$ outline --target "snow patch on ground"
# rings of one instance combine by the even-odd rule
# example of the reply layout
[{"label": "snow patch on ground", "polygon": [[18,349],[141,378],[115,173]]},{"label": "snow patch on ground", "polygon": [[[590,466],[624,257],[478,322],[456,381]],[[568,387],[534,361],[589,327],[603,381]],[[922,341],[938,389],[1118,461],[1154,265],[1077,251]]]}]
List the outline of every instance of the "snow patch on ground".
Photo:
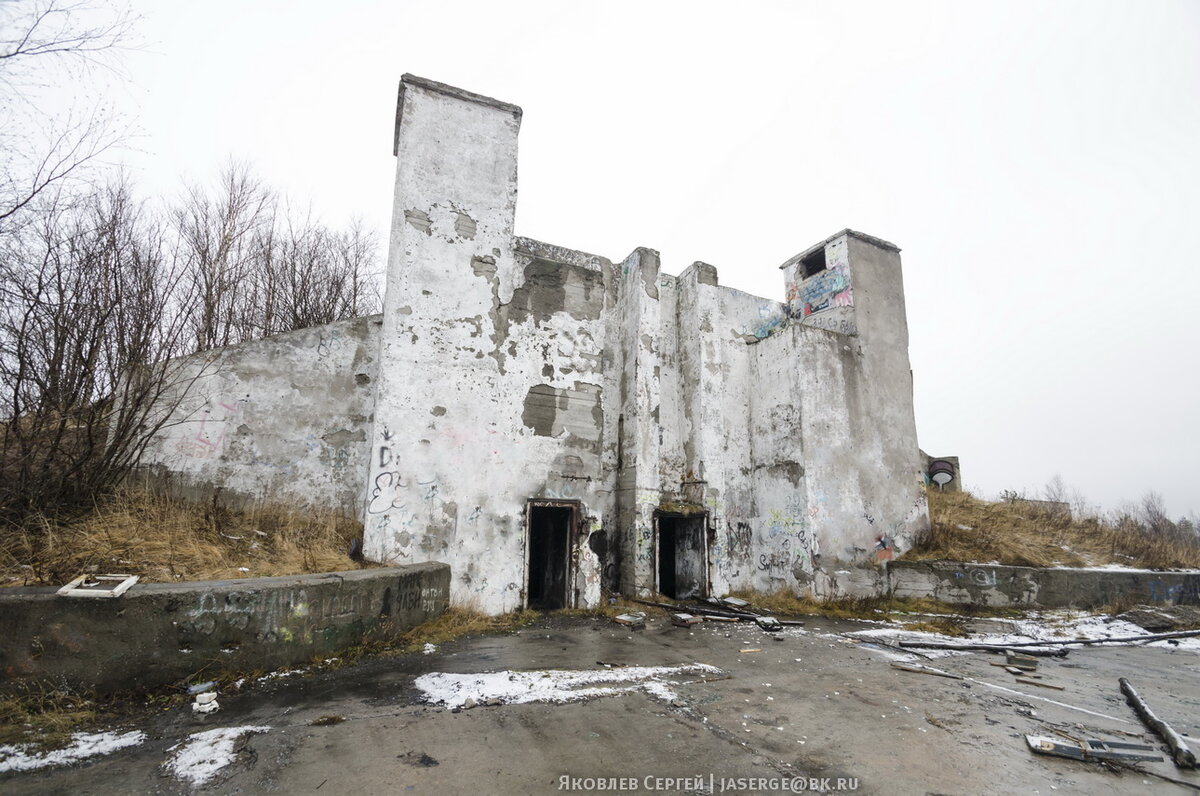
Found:
[{"label": "snow patch on ground", "polygon": [[479,704],[492,700],[507,704],[520,704],[532,702],[564,703],[600,696],[608,696],[641,690],[657,698],[669,701],[678,698],[661,679],[696,674],[722,674],[721,669],[699,663],[676,666],[632,667],[574,671],[567,670],[507,671],[468,674],[430,673],[419,676],[413,684],[424,693],[426,702],[453,708],[462,707],[469,699]]},{"label": "snow patch on ground", "polygon": [[271,729],[267,726],[243,726],[241,727],[219,728],[190,735],[182,744],[171,748],[179,750],[164,765],[168,772],[177,778],[197,787],[204,784],[235,759],[236,755],[235,745],[238,739],[247,734],[266,733]]},{"label": "snow patch on ground", "polygon": [[147,739],[145,733],[140,730],[122,733],[106,732],[93,734],[77,733],[72,735],[70,744],[63,748],[46,752],[31,751],[31,745],[0,745],[0,773],[32,770],[45,767],[72,764],[90,757],[109,754],[120,749],[141,744]]},{"label": "snow patch on ground", "polygon": [[[934,633],[907,630],[893,627],[854,631],[847,635],[865,639],[893,639],[913,642],[918,641],[959,644],[979,644],[1004,645],[1037,641],[1058,642],[1070,640],[1090,640],[1149,635],[1147,631],[1133,623],[1101,614],[1081,614],[1063,611],[1034,613],[1023,619],[1006,620],[1012,629],[1009,633],[977,633],[964,637],[955,637]],[[1200,652],[1200,636],[1150,642],[1127,642],[1123,643]],[[936,651],[921,651],[928,655],[935,656]]]},{"label": "snow patch on ground", "polygon": [[256,683],[262,683],[274,680],[281,679],[297,675],[301,675],[308,672],[308,668],[299,668],[301,669],[283,670],[268,673],[256,679]]}]

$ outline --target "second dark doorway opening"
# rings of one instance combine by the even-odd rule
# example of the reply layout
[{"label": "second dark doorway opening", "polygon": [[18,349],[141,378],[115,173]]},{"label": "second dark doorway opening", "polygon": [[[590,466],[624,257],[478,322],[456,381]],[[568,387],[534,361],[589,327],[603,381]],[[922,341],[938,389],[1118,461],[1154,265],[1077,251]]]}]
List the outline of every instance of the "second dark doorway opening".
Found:
[{"label": "second dark doorway opening", "polygon": [[679,600],[705,596],[707,590],[705,536],[706,519],[704,515],[694,516],[659,514],[657,520],[658,543],[657,547],[658,591],[667,597]]},{"label": "second dark doorway opening", "polygon": [[527,598],[529,607],[542,610],[555,610],[568,607],[568,584],[571,531],[574,513],[571,507],[534,505],[529,507],[529,544]]}]

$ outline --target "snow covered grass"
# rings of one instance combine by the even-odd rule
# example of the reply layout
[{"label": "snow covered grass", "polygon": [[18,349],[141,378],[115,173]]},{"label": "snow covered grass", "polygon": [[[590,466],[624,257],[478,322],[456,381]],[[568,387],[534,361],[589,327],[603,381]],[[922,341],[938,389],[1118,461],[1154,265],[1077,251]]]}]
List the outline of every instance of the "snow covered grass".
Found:
[{"label": "snow covered grass", "polygon": [[453,708],[463,707],[468,701],[478,704],[491,701],[507,704],[520,704],[532,702],[564,703],[595,697],[642,691],[667,702],[677,698],[663,679],[700,674],[723,674],[719,668],[696,663],[676,666],[626,667],[574,671],[566,670],[508,671],[469,674],[429,673],[416,678],[415,685],[424,695],[427,702]]},{"label": "snow covered grass", "polygon": [[[1086,640],[1148,635],[1147,631],[1133,623],[1102,614],[1083,614],[1066,611],[1031,612],[1027,617],[1008,621],[1011,631],[1004,633],[972,633],[965,637],[952,637],[936,633],[920,632],[895,628],[874,628],[848,634],[865,640],[876,639],[883,641],[905,640],[1004,645],[1021,642],[1044,641]],[[1146,646],[1180,649],[1200,652],[1200,636],[1138,644]],[[932,652],[923,650],[927,655]]]},{"label": "snow covered grass", "polygon": [[0,773],[15,771],[25,771],[52,766],[67,765],[95,756],[109,754],[120,749],[141,744],[146,740],[146,734],[137,730],[123,733],[105,732],[89,734],[79,733],[72,735],[70,743],[63,748],[50,751],[36,751],[30,744],[0,745]]},{"label": "snow covered grass", "polygon": [[237,753],[235,746],[238,740],[245,735],[268,732],[271,728],[267,726],[243,726],[239,727],[220,728],[192,734],[185,740],[168,751],[178,750],[163,766],[173,776],[196,787],[203,785],[211,779],[222,769],[234,761]]}]

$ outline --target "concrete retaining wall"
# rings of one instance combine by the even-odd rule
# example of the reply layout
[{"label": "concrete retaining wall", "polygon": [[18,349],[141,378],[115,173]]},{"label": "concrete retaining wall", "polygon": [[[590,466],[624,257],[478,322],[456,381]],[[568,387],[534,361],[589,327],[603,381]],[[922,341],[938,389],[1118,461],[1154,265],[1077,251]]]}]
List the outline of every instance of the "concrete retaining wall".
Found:
[{"label": "concrete retaining wall", "polygon": [[442,614],[448,606],[450,569],[446,564],[428,564],[298,576],[135,586],[118,599],[58,597],[53,587],[0,590],[0,672],[0,689],[22,681],[53,680],[83,688],[114,691],[209,679],[225,672],[264,670],[305,663],[317,656],[331,656],[366,639],[396,634]]},{"label": "concrete retaining wall", "polygon": [[1070,607],[1088,609],[1134,600],[1141,603],[1200,604],[1200,571],[1111,570],[1060,568],[1039,568],[967,563],[901,560],[888,563],[888,586],[896,597],[927,597],[947,602],[1037,608],[1057,608]]},{"label": "concrete retaining wall", "polygon": [[134,483],[143,480],[153,489],[207,503],[219,487],[221,504],[234,508],[264,502],[295,508],[333,509],[355,517],[361,513],[369,447],[367,441],[374,409],[373,383],[376,377],[380,318],[374,315],[293,331],[197,354],[177,361],[179,371],[162,403],[175,409],[142,454]]}]

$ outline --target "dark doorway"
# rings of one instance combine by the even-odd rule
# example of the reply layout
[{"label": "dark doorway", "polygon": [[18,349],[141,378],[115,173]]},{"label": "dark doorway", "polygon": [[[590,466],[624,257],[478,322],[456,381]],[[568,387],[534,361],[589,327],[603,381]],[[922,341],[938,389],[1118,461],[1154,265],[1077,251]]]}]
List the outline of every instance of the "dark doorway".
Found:
[{"label": "dark doorway", "polygon": [[692,516],[661,514],[657,516],[657,548],[658,592],[673,599],[687,599],[706,595],[707,581],[705,534],[706,519],[705,515]]},{"label": "dark doorway", "polygon": [[553,610],[568,607],[568,594],[570,551],[574,513],[574,509],[569,506],[543,505],[529,505],[529,549],[527,571],[527,600],[529,607],[544,610]]}]

